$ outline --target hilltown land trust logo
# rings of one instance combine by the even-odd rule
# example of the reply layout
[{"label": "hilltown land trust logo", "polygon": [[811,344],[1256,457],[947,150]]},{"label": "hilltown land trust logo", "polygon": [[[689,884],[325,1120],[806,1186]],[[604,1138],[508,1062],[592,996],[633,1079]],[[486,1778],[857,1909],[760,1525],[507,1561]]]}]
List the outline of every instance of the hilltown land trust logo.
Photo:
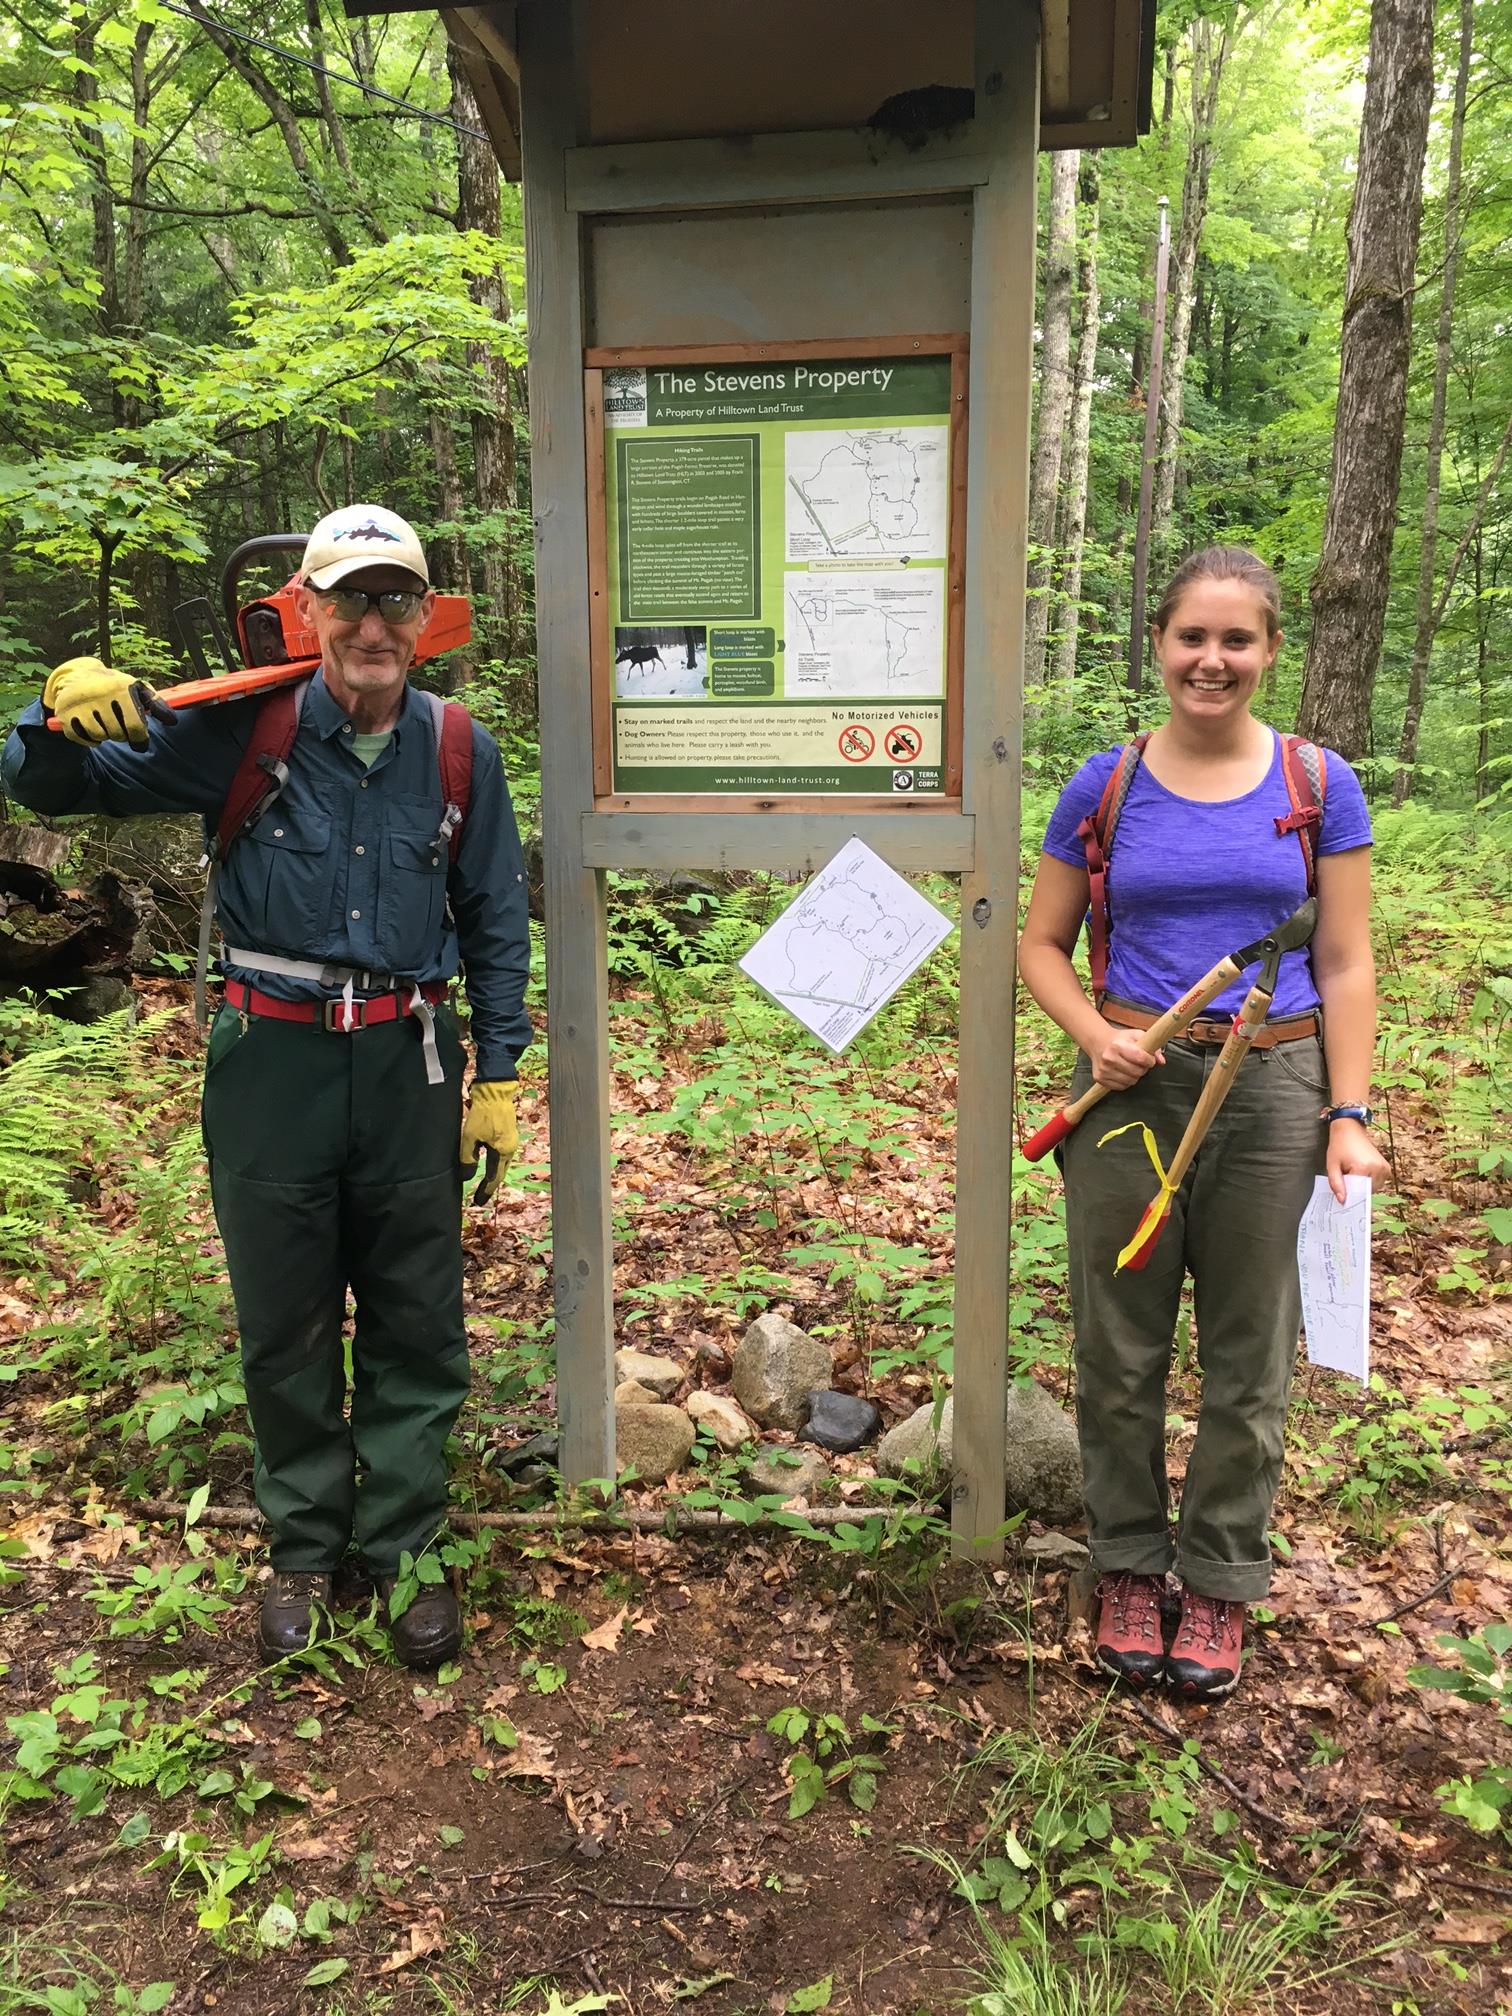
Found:
[{"label": "hilltown land trust logo", "polygon": [[613,367],[605,369],[603,383],[603,411],[606,424],[619,428],[645,426],[647,422],[647,374],[643,368],[625,367]]}]

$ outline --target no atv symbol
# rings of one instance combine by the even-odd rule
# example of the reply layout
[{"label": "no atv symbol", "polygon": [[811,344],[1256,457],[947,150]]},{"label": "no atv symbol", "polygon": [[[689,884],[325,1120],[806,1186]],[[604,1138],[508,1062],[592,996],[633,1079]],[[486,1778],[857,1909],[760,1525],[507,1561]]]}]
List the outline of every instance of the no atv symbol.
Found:
[{"label": "no atv symbol", "polygon": [[896,763],[911,763],[919,757],[922,747],[922,736],[919,730],[911,725],[901,724],[890,729],[884,739],[884,748],[889,759]]}]

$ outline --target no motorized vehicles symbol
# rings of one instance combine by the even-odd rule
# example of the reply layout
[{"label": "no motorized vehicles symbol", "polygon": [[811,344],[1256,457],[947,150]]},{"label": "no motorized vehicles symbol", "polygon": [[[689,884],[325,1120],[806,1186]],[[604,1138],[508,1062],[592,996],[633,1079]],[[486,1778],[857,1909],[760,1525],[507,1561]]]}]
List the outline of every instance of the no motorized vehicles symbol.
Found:
[{"label": "no motorized vehicles symbol", "polygon": [[897,763],[909,763],[917,760],[922,748],[922,735],[916,727],[906,724],[899,724],[888,731],[884,739],[884,748],[889,759]]},{"label": "no motorized vehicles symbol", "polygon": [[840,733],[838,745],[842,758],[853,763],[865,762],[872,754],[875,747],[875,736],[869,728],[860,724],[851,724]]}]

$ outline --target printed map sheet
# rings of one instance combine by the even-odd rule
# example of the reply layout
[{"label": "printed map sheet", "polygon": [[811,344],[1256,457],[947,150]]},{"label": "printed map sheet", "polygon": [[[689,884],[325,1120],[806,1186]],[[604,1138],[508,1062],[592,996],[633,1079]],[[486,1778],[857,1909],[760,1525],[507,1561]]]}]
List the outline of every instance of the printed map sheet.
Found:
[{"label": "printed map sheet", "polygon": [[954,923],[858,838],[845,844],[739,962],[741,970],[838,1055],[954,928]]},{"label": "printed map sheet", "polygon": [[944,427],[880,427],[792,432],[786,438],[786,552],[789,562],[833,557],[887,556],[939,560],[946,558],[948,465],[948,430]]},{"label": "printed map sheet", "polygon": [[790,697],[938,697],[944,692],[945,576],[939,569],[877,574],[789,573],[786,577],[787,624],[786,691]]},{"label": "printed map sheet", "polygon": [[1347,1199],[1341,1206],[1334,1197],[1326,1177],[1316,1177],[1314,1194],[1299,1224],[1297,1251],[1308,1361],[1369,1381],[1370,1212],[1372,1187],[1366,1177],[1346,1176]]}]

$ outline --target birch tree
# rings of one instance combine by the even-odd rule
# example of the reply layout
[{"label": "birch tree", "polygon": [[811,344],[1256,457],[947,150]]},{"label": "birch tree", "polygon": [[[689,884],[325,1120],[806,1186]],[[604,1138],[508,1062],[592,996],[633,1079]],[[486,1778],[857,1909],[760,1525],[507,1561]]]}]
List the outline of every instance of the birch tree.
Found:
[{"label": "birch tree", "polygon": [[1207,212],[1218,101],[1225,68],[1241,23],[1238,19],[1215,30],[1213,22],[1199,17],[1190,28],[1190,125],[1178,230],[1170,286],[1167,336],[1153,502],[1152,545],[1157,552],[1166,538],[1173,509],[1182,420],[1186,366],[1190,348],[1198,259]]},{"label": "birch tree", "polygon": [[1025,640],[1025,682],[1033,688],[1044,678],[1055,520],[1065,426],[1070,396],[1070,328],[1075,260],[1075,196],[1080,157],[1075,149],[1052,155],[1049,221],[1045,261],[1037,423],[1029,499],[1028,536],[1031,549]]},{"label": "birch tree", "polygon": [[1094,150],[1082,161],[1078,190],[1078,290],[1080,313],[1062,499],[1060,546],[1065,561],[1055,658],[1055,682],[1068,693],[1075,676],[1089,475],[1091,416],[1100,323],[1100,293],[1097,258],[1100,223],[1100,161]]}]

